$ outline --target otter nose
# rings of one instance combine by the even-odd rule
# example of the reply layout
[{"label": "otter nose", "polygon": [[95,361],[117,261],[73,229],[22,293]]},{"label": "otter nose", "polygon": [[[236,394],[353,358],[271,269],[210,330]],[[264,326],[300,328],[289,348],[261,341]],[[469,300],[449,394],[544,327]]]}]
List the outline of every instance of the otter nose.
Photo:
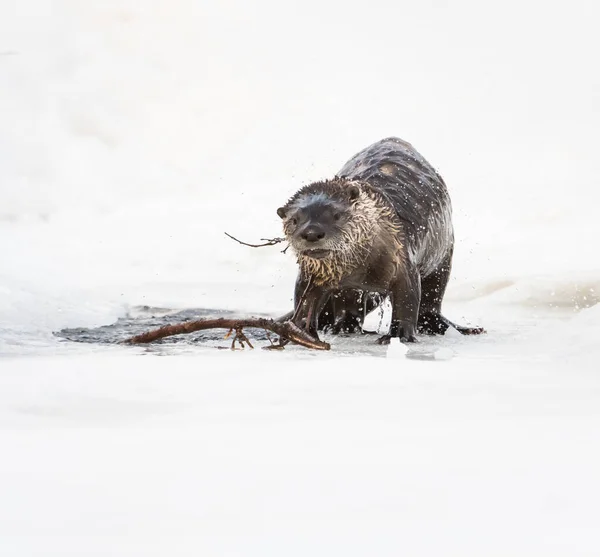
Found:
[{"label": "otter nose", "polygon": [[312,243],[319,241],[325,237],[325,233],[320,227],[313,225],[309,226],[302,232],[301,237],[306,241]]}]

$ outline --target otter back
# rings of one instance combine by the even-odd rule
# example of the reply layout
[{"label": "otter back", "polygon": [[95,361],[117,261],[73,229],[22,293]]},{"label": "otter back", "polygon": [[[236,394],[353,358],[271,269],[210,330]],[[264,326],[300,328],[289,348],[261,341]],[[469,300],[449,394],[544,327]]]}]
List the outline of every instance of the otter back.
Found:
[{"label": "otter back", "polygon": [[339,177],[366,182],[379,191],[388,201],[404,225],[405,237],[409,255],[419,267],[422,274],[427,276],[437,268],[452,249],[454,240],[451,203],[446,185],[441,176],[412,145],[398,138],[387,138],[376,143],[359,152],[346,163],[338,174]]}]

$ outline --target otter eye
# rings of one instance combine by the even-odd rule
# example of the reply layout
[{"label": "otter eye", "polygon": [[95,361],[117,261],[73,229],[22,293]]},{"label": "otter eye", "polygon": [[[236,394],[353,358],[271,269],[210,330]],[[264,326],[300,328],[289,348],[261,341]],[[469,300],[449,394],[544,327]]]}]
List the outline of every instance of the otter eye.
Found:
[{"label": "otter eye", "polygon": [[295,225],[293,226],[297,225],[297,219],[295,218],[291,218],[293,219],[290,219],[292,225]]},{"label": "otter eye", "polygon": [[333,216],[334,221],[339,221],[341,217],[341,213],[335,213]]}]

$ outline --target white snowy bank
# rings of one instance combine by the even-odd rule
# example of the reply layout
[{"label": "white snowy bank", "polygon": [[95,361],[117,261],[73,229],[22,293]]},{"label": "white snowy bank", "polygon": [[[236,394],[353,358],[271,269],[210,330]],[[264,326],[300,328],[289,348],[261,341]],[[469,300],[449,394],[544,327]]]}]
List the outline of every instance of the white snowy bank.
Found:
[{"label": "white snowy bank", "polygon": [[[94,4],[64,0],[8,0],[0,5],[0,468],[0,554],[13,557],[48,556],[318,555],[571,556],[600,554],[600,304],[597,132],[600,127],[597,9],[593,2],[550,3],[509,1],[496,6],[467,0],[451,3],[326,2],[110,1]],[[215,308],[278,314],[290,309],[295,270],[294,258],[275,247],[253,250],[230,241],[224,230],[249,241],[281,234],[276,209],[303,183],[333,175],[352,154],[372,142],[394,134],[410,141],[441,171],[452,193],[457,239],[453,274],[444,309],[450,318],[485,326],[487,336],[423,339],[419,346],[390,354],[367,339],[333,339],[329,354],[291,348],[282,353],[218,351],[201,346],[139,348],[67,343],[52,334],[63,327],[107,325],[141,305],[166,308]]]}]

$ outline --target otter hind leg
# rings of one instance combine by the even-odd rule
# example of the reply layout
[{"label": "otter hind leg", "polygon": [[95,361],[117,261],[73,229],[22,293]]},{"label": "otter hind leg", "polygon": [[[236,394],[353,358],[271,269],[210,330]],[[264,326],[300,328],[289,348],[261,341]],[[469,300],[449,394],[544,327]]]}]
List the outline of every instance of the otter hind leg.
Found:
[{"label": "otter hind leg", "polygon": [[475,335],[484,333],[486,331],[481,327],[468,327],[456,324],[444,316],[440,313],[422,313],[419,315],[418,326],[418,332],[422,334],[437,335],[444,335],[450,326],[463,335]]},{"label": "otter hind leg", "polygon": [[437,335],[435,334],[444,335],[450,326],[464,335],[474,335],[484,333],[484,329],[480,327],[465,327],[454,323],[442,315],[441,310],[441,303],[450,277],[452,252],[451,252],[437,270],[422,280],[421,302],[417,326],[418,332],[422,334]]},{"label": "otter hind leg", "polygon": [[419,333],[432,335],[439,334],[445,334],[450,324],[441,314],[441,306],[443,297],[450,277],[452,252],[451,250],[440,266],[432,273],[426,277],[422,278],[421,285],[421,296],[417,329]]},{"label": "otter hind leg", "polygon": [[433,313],[430,312],[426,313],[420,312],[417,325],[417,330],[419,334],[436,335],[444,335],[450,325],[442,318],[441,314]]},{"label": "otter hind leg", "polygon": [[447,326],[455,329],[463,335],[476,335],[485,333],[485,329],[482,327],[468,327],[456,324],[440,314],[439,316],[440,320],[444,322]]}]

